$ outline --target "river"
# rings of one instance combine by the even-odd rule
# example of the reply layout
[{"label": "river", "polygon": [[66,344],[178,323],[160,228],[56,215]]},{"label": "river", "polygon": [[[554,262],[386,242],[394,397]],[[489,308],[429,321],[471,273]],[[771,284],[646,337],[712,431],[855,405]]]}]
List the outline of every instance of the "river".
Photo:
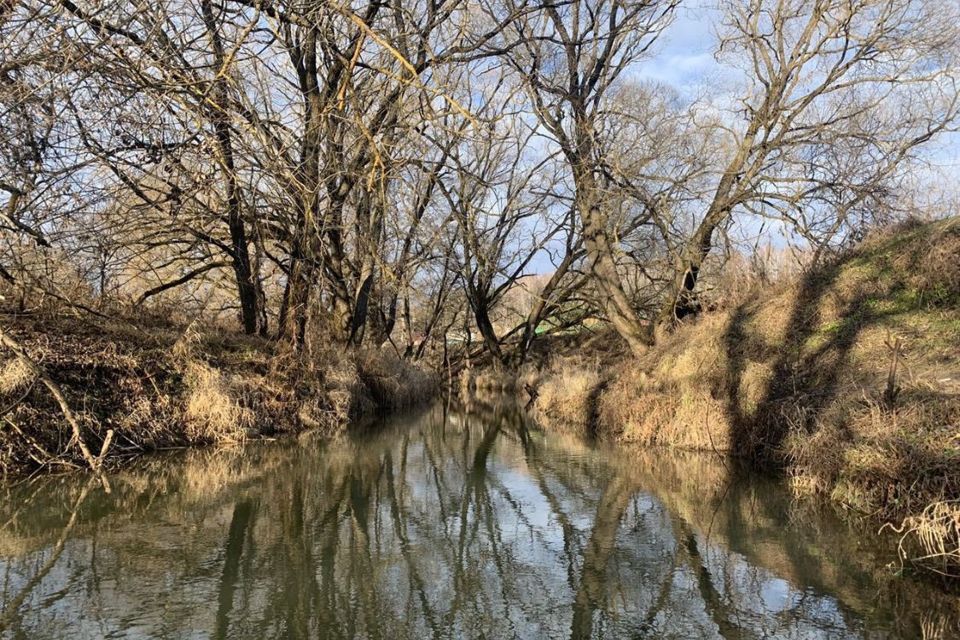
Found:
[{"label": "river", "polygon": [[330,440],[312,436],[228,448],[152,456],[110,476],[111,493],[82,475],[50,476],[4,486],[0,522],[0,638],[383,638],[389,640],[444,638],[957,638],[960,600],[921,580],[898,576],[894,541],[841,520],[830,508],[793,500],[782,481],[748,474],[716,456],[595,446],[576,437],[535,430],[509,400],[492,398],[395,417]]}]

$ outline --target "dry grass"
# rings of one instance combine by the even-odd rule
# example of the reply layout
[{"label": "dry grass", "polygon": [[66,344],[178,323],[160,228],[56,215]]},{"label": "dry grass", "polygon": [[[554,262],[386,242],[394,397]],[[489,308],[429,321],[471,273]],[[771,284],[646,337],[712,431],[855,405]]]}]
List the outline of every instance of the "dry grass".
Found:
[{"label": "dry grass", "polygon": [[195,444],[216,443],[220,444],[240,442],[246,438],[247,433],[254,425],[254,415],[251,410],[242,406],[226,375],[208,364],[203,358],[204,336],[194,322],[185,328],[170,350],[171,359],[182,374],[185,387],[183,403],[184,432],[188,441]]},{"label": "dry grass", "polygon": [[486,394],[497,393],[509,393],[517,389],[520,380],[517,374],[498,365],[488,367],[476,368],[472,367],[466,368],[458,374],[457,379],[460,395],[465,398],[474,393]]},{"label": "dry grass", "polygon": [[943,496],[960,495],[960,397],[909,387],[903,389],[897,407],[892,410],[886,407],[879,395],[872,399],[862,398],[832,415],[819,417],[813,432],[797,429],[786,439],[785,450],[790,459],[790,471],[800,484],[863,512],[876,512],[892,517],[905,513],[917,513]]},{"label": "dry grass", "polygon": [[681,448],[726,451],[730,448],[729,426],[726,420],[723,404],[712,397],[709,392],[670,382],[656,383],[646,374],[633,368],[625,367],[599,398],[600,434],[604,437],[646,446],[665,445]]},{"label": "dry grass", "polygon": [[777,247],[766,245],[757,248],[751,256],[736,253],[726,258],[719,267],[709,262],[722,260],[719,256],[711,256],[701,282],[701,296],[705,309],[713,311],[732,308],[748,301],[755,295],[758,289],[774,287],[795,282],[812,258],[812,254],[792,247]]},{"label": "dry grass", "polygon": [[[923,565],[927,568],[948,577],[960,578],[960,501],[940,501],[929,504],[919,515],[906,517],[897,531],[902,535],[899,548],[902,559]],[[913,550],[919,548],[919,553]]]},{"label": "dry grass", "polygon": [[611,381],[599,399],[602,436],[645,445],[668,445],[683,448],[724,451],[730,448],[730,427],[724,403],[715,391],[724,385],[718,380],[724,360],[721,336],[727,319],[721,315],[708,315],[688,330],[696,332],[696,348],[689,348],[688,344],[672,336],[640,362],[628,360],[615,369]]},{"label": "dry grass", "polygon": [[596,431],[597,396],[600,390],[601,376],[597,364],[568,359],[556,359],[540,380],[533,408],[539,422],[552,427],[562,429],[575,429],[586,428],[592,431]]},{"label": "dry grass", "polygon": [[300,423],[311,429],[322,429],[330,434],[352,419],[373,411],[376,405],[360,376],[356,360],[344,351],[327,346],[315,348],[307,361],[295,361],[276,378],[293,382],[294,394],[284,402],[298,406],[297,418]]},{"label": "dry grass", "polygon": [[24,390],[35,380],[35,374],[27,362],[19,358],[11,358],[4,363],[0,369],[0,395],[11,395]]},{"label": "dry grass", "polygon": [[228,382],[220,372],[201,362],[191,362],[187,367],[185,378],[187,390],[184,414],[186,422],[186,436],[192,443],[221,443],[242,441],[246,436],[247,430],[253,426],[254,418],[252,411],[241,406],[229,387]]},{"label": "dry grass", "polygon": [[367,350],[357,354],[357,368],[359,377],[367,388],[377,406],[387,409],[399,409],[413,406],[436,394],[439,383],[437,375],[419,368],[385,351]]},{"label": "dry grass", "polygon": [[[960,500],[960,283],[960,218],[929,224],[910,223],[875,235],[857,248],[793,282],[780,282],[748,293],[738,289],[729,295],[732,302],[663,337],[649,353],[601,368],[580,350],[578,358],[554,358],[554,363],[524,377],[538,387],[534,407],[540,420],[578,426],[606,438],[643,444],[729,451],[757,463],[786,469],[797,492],[827,496],[860,512],[895,521],[947,523],[941,511],[931,520],[932,507]],[[949,528],[925,527],[929,549],[954,548]],[[899,363],[892,378],[896,391],[892,403],[888,387],[894,357]],[[956,561],[956,556],[928,550],[927,554]],[[939,531],[941,546],[929,546]]]},{"label": "dry grass", "polygon": [[504,392],[513,390],[516,386],[517,381],[516,376],[509,371],[498,368],[481,369],[473,378],[473,386],[476,390],[491,392]]}]

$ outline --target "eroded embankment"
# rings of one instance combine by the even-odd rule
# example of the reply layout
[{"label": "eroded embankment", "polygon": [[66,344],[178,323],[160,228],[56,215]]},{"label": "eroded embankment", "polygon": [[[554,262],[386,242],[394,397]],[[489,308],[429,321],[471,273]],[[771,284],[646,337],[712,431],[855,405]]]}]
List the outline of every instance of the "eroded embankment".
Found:
[{"label": "eroded embankment", "polygon": [[[4,318],[5,330],[59,387],[76,418],[86,446],[95,454],[101,451],[110,431],[114,432],[102,462],[108,465],[150,451],[172,447],[195,446],[315,429],[333,432],[365,414],[400,408],[434,396],[436,377],[377,351],[310,348],[307,354],[292,356],[277,343],[215,329],[205,331],[155,322],[134,323],[70,319],[60,316],[19,316],[11,313]],[[59,405],[28,363],[6,351],[0,353],[0,404],[4,429],[0,429],[0,474],[16,474],[42,467],[86,466]]]},{"label": "eroded embankment", "polygon": [[937,569],[960,573],[960,262],[960,218],[929,224],[910,223],[871,238],[839,259],[773,291],[759,292],[737,306],[709,314],[669,335],[640,359],[574,352],[556,354],[541,369],[526,373],[521,386],[537,389],[531,408],[545,427],[587,429],[600,437],[628,443],[726,451],[760,465],[785,469],[798,493],[825,495],[855,511],[906,527],[913,554]]}]

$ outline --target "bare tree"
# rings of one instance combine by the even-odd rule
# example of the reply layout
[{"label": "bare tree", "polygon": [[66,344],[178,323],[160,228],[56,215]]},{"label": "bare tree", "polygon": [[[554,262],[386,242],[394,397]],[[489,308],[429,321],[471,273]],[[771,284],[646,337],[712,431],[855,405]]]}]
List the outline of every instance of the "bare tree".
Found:
[{"label": "bare tree", "polygon": [[553,214],[549,195],[556,180],[555,172],[551,170],[552,155],[531,154],[535,131],[509,110],[511,87],[499,84],[473,88],[472,94],[488,94],[472,111],[486,123],[485,130],[477,131],[451,153],[449,179],[440,179],[439,185],[451,210],[451,216],[456,226],[455,252],[459,271],[476,325],[488,351],[501,363],[506,359],[491,317],[494,307],[525,273],[533,259],[561,228],[564,217]]},{"label": "bare tree", "polygon": [[700,271],[715,242],[715,235],[737,215],[774,216],[806,232],[819,227],[818,240],[823,241],[857,220],[850,216],[856,211],[877,210],[891,195],[892,180],[903,170],[910,155],[937,134],[953,127],[958,107],[954,70],[957,47],[958,6],[955,2],[933,4],[914,0],[732,0],[724,3],[725,25],[719,53],[743,65],[746,88],[733,113],[712,120],[709,126],[721,131],[726,152],[704,210],[676,256],[674,280],[660,316],[661,323],[681,320],[698,309],[695,292]]},{"label": "bare tree", "polygon": [[608,96],[620,76],[647,51],[664,28],[677,2],[652,0],[626,3],[615,0],[590,2],[574,0],[565,4],[541,3],[536,5],[537,11],[513,22],[504,46],[508,51],[504,57],[521,77],[530,97],[531,110],[562,152],[568,163],[575,192],[575,208],[582,224],[584,242],[592,274],[602,299],[607,318],[634,352],[641,352],[652,340],[652,333],[636,312],[622,284],[615,257],[617,243],[611,238],[610,215],[606,207],[603,178],[604,148],[598,141],[603,123],[608,114]]}]

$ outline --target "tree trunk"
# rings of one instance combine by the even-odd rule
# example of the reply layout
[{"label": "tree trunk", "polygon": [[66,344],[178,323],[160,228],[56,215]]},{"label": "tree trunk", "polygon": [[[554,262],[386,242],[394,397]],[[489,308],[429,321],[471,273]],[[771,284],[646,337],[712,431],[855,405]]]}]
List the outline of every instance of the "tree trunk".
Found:
[{"label": "tree trunk", "polygon": [[229,224],[233,249],[235,254],[232,263],[238,290],[238,294],[241,310],[241,319],[245,333],[253,335],[266,331],[260,306],[261,298],[257,290],[257,278],[252,269],[244,225],[241,216],[235,212],[234,206],[239,204],[238,200],[230,204]]},{"label": "tree trunk", "polygon": [[478,329],[483,339],[484,344],[491,354],[498,362],[502,363],[504,359],[498,338],[489,316],[489,311],[486,301],[473,301],[474,314]]},{"label": "tree trunk", "polygon": [[312,271],[301,257],[292,257],[280,313],[278,337],[287,342],[297,351],[304,345],[308,320],[308,309],[312,286]]},{"label": "tree trunk", "polygon": [[263,238],[259,224],[254,221],[254,253],[253,272],[256,298],[259,316],[259,330],[258,332],[261,337],[267,337],[269,328],[267,311],[266,296],[261,275],[262,273],[262,266],[265,253]]},{"label": "tree trunk", "polygon": [[695,292],[702,266],[713,247],[713,235],[718,227],[729,214],[729,207],[719,207],[709,211],[687,244],[677,265],[675,278],[658,320],[658,325],[666,327],[698,313],[701,308]]},{"label": "tree trunk", "polygon": [[536,329],[545,317],[548,306],[552,306],[551,301],[554,292],[576,259],[583,254],[579,251],[572,251],[569,247],[566,254],[549,280],[544,286],[529,312],[524,327],[517,359],[519,366],[525,362],[536,336]]},{"label": "tree trunk", "polygon": [[212,118],[226,184],[228,223],[231,239],[232,263],[237,286],[244,332],[248,334],[256,334],[266,329],[261,324],[262,316],[257,288],[258,276],[253,272],[236,174],[230,127],[227,121],[227,104],[229,95],[224,79],[225,54],[210,0],[203,0],[202,5],[203,18],[211,40],[217,76],[214,82],[213,94],[216,105],[209,111]]},{"label": "tree trunk", "polygon": [[299,169],[299,209],[292,235],[290,250],[290,265],[281,309],[278,336],[291,344],[295,351],[301,350],[305,340],[309,318],[309,306],[315,273],[314,259],[320,255],[315,228],[317,220],[319,179],[323,105],[318,82],[317,51],[318,34],[316,27],[309,27],[305,33],[302,45],[291,52],[292,61],[298,71],[298,77],[305,107],[303,136]]},{"label": "tree trunk", "polygon": [[[362,206],[358,208],[358,236],[357,247],[362,256],[352,308],[349,330],[348,344],[357,346],[362,343],[368,321],[370,302],[377,277],[377,257],[381,251],[381,245],[383,214],[386,204],[379,194],[387,192],[385,183],[376,196],[366,192]],[[375,315],[373,321],[378,320]],[[375,328],[371,331],[376,334]]]},{"label": "tree trunk", "polygon": [[368,314],[370,295],[374,279],[374,275],[372,269],[367,273],[363,273],[354,304],[350,320],[350,330],[348,340],[348,344],[352,346],[359,346],[362,342]]},{"label": "tree trunk", "polygon": [[577,207],[582,220],[584,242],[589,262],[589,269],[601,297],[603,309],[609,321],[635,354],[643,353],[652,343],[652,332],[640,319],[633,308],[623,287],[614,257],[614,250],[607,231],[608,219],[601,206],[598,186],[591,170],[586,167],[578,167],[575,173]]}]

